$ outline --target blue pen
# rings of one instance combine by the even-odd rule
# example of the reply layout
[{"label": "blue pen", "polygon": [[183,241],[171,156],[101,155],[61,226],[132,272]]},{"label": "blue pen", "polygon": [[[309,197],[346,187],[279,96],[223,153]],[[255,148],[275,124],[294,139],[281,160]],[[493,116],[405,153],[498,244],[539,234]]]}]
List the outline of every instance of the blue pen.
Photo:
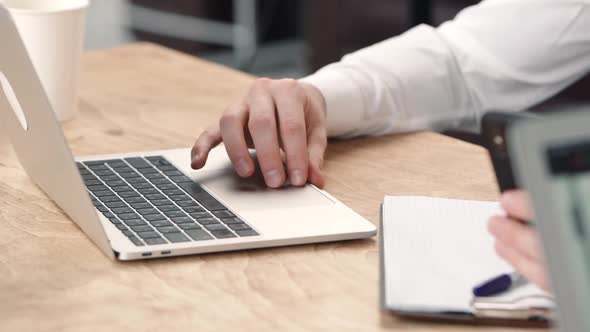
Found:
[{"label": "blue pen", "polygon": [[500,275],[481,284],[473,288],[473,295],[477,297],[485,297],[494,296],[504,292],[512,288],[520,286],[527,283],[526,279],[517,273],[512,273],[510,274],[504,274]]}]

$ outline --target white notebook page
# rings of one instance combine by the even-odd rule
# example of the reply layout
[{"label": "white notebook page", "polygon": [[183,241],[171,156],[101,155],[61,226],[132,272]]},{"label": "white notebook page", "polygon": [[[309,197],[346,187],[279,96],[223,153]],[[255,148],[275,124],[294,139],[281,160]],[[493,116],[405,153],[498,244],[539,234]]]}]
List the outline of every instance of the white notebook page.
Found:
[{"label": "white notebook page", "polygon": [[456,200],[425,197],[401,197],[389,196],[384,199],[383,212],[383,239],[385,274],[385,304],[390,309],[414,312],[430,312],[434,313],[445,311],[471,312],[472,287],[501,273],[513,272],[512,268],[495,254],[493,247],[493,237],[487,232],[487,221],[490,216],[502,213],[498,203],[491,202]]}]

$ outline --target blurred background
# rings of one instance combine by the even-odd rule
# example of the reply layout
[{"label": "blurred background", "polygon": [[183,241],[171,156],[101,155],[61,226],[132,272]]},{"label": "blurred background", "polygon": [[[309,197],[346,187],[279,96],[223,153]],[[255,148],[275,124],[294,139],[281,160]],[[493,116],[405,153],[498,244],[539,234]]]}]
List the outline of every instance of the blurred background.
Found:
[{"label": "blurred background", "polygon": [[[462,9],[480,1],[472,0],[282,0],[94,0],[89,11],[86,45],[88,49],[107,48],[127,43],[141,41],[153,42],[251,73],[255,76],[300,78],[331,62],[337,61],[345,54],[399,34],[418,24],[425,23],[436,26],[452,18]],[[586,77],[578,83],[549,101],[535,108],[538,112],[590,101],[590,79]]]}]

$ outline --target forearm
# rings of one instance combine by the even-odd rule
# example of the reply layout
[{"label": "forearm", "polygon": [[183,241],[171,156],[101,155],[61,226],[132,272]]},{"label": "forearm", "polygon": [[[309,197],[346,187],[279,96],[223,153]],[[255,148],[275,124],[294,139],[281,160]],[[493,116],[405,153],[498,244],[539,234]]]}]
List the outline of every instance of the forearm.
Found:
[{"label": "forearm", "polygon": [[558,92],[586,73],[590,65],[590,1],[560,0],[488,0],[466,10],[455,19],[436,29],[426,26],[420,26],[398,37],[393,38],[346,56],[339,62],[328,66],[303,81],[317,86],[325,97],[328,111],[328,126],[330,136],[376,135],[404,131],[458,127],[477,129],[482,112],[493,109],[517,111],[529,107]]}]

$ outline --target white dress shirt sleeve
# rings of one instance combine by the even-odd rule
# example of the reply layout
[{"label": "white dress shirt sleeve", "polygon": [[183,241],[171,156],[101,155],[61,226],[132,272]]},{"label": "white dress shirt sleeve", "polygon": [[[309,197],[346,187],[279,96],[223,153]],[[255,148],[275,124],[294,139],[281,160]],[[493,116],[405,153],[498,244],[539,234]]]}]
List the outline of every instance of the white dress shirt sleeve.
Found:
[{"label": "white dress shirt sleeve", "polygon": [[590,0],[488,0],[464,10],[454,19],[437,28],[421,25],[403,34],[348,55],[339,62],[327,66],[302,80],[319,88],[326,100],[328,116],[328,134],[333,137],[348,137],[362,135],[377,135],[426,129],[441,130],[449,127],[478,130],[480,115],[489,110],[519,111],[529,107],[557,93],[590,71]]}]

